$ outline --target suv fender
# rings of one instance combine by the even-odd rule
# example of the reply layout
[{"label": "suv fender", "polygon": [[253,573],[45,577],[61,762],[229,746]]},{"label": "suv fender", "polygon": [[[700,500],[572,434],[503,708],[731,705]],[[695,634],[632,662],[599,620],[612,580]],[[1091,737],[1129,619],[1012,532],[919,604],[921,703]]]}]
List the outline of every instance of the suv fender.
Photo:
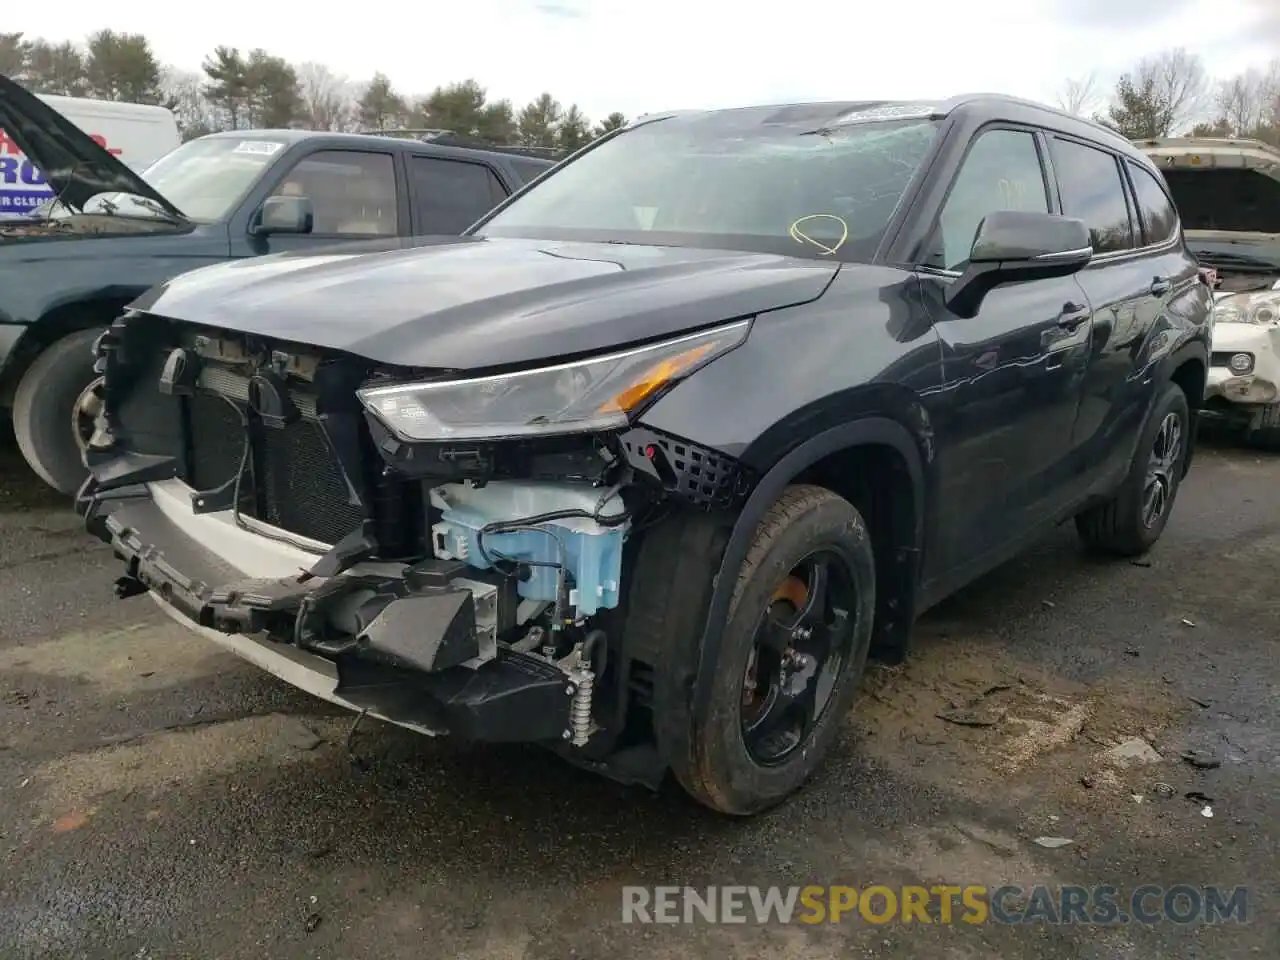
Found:
[{"label": "suv fender", "polygon": [[[1175,382],[1184,392],[1191,412],[1192,424],[1184,466],[1184,477],[1189,470],[1195,454],[1199,411],[1203,407],[1205,387],[1209,364],[1209,352],[1202,340],[1196,339],[1185,343],[1173,351],[1166,361],[1160,382]],[[1153,391],[1153,404],[1158,391]]]},{"label": "suv fender", "polygon": [[[925,469],[918,445],[906,427],[894,419],[873,416],[848,422],[819,433],[798,445],[776,462],[759,480],[735,520],[715,577],[715,585],[698,648],[692,704],[693,720],[702,720],[708,705],[713,677],[711,666],[717,662],[735,583],[735,574],[745,560],[759,522],[789,484],[806,470],[832,454],[860,446],[888,446],[900,454],[909,472],[915,509],[914,551],[917,562],[922,548],[925,510]],[[905,612],[905,629],[909,627],[915,611]]]}]

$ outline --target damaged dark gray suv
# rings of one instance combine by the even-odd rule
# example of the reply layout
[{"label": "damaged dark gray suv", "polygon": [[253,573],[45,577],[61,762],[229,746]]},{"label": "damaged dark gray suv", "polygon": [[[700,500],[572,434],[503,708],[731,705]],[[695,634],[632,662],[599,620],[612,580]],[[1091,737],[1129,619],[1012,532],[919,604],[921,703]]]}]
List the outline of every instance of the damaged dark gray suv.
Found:
[{"label": "damaged dark gray suv", "polygon": [[621,781],[655,784],[669,771],[704,805],[746,815],[783,801],[813,773],[840,734],[869,653],[900,660],[917,614],[1068,519],[1090,547],[1116,555],[1142,554],[1160,537],[1189,464],[1208,357],[1210,299],[1166,194],[1161,214],[1140,176],[1163,182],[1147,157],[1105,129],[1023,101],[981,95],[939,103],[836,103],[651,115],[601,139],[511,198],[463,236],[281,255],[196,270],[141,297],[96,343],[105,392],[78,504],[90,531],[111,544],[124,565],[118,595],[149,594],[179,621],[298,687],[413,730],[484,742],[536,742]]}]

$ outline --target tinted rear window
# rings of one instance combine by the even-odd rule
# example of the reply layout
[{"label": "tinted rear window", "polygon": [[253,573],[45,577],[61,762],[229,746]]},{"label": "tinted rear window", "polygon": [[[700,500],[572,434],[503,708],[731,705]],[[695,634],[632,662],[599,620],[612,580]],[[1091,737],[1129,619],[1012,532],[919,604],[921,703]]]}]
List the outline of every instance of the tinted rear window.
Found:
[{"label": "tinted rear window", "polygon": [[527,183],[539,176],[548,169],[550,165],[517,158],[513,158],[509,161],[514,171],[520,178],[523,183]]},{"label": "tinted rear window", "polygon": [[1064,215],[1083,220],[1090,230],[1093,247],[1099,253],[1125,250],[1135,246],[1126,196],[1115,157],[1111,154],[1079,143],[1055,138],[1052,145],[1055,171],[1058,179]]}]

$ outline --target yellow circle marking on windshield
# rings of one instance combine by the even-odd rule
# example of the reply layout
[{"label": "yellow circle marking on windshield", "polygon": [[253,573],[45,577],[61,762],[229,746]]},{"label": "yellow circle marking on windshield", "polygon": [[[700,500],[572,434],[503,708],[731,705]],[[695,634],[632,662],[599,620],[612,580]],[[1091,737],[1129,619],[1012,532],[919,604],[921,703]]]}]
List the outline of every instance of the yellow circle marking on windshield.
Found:
[{"label": "yellow circle marking on windshield", "polygon": [[[791,223],[788,231],[793,240],[802,243],[808,243],[819,248],[826,255],[832,255],[838,251],[848,239],[849,229],[846,221],[841,217],[830,214],[813,214],[799,218]],[[811,237],[802,229],[802,225],[817,220],[828,220],[835,221],[842,231],[839,240],[832,246]]]}]

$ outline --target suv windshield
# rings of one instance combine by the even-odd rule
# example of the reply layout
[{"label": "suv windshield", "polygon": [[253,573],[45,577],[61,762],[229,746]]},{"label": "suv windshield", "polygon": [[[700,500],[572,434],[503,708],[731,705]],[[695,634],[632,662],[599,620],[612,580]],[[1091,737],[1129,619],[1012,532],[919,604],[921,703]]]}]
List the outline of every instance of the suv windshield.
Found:
[{"label": "suv windshield", "polygon": [[757,112],[727,111],[691,117],[672,117],[645,123],[610,139],[541,181],[474,231],[479,236],[596,241],[729,249],[814,256],[853,261],[870,259],[904,191],[935,139],[938,122],[924,118],[849,123],[824,127],[830,120],[770,123]]},{"label": "suv windshield", "polygon": [[[224,218],[250,189],[285,145],[275,141],[218,137],[191,141],[177,148],[154,163],[143,174],[143,179],[189,218],[199,222],[212,222]],[[155,206],[129,194],[115,193],[94,197],[86,206],[85,213],[118,213],[130,215],[156,215]]]}]

